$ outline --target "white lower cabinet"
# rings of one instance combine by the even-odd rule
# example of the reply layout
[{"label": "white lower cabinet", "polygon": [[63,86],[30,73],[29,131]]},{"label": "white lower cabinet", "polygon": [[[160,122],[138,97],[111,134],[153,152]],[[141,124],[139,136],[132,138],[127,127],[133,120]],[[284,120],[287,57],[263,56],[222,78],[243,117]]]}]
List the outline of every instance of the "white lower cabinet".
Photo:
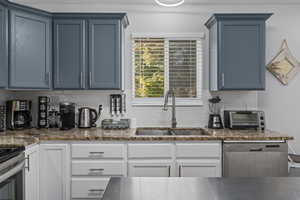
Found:
[{"label": "white lower cabinet", "polygon": [[68,144],[41,144],[40,147],[40,189],[40,200],[70,200],[70,164],[71,166],[70,157],[70,149]]},{"label": "white lower cabinet", "polygon": [[124,151],[125,145],[123,144],[116,144],[110,143],[112,144],[72,144],[72,158],[75,159],[123,159],[124,155]]},{"label": "white lower cabinet", "polygon": [[128,144],[128,158],[131,159],[156,159],[154,158],[163,159],[171,159],[173,155],[173,148],[172,143],[157,143],[153,142],[155,143],[132,143]]},{"label": "white lower cabinet", "polygon": [[25,165],[25,200],[39,200],[39,152],[39,146],[38,144],[33,146],[29,146],[25,151],[26,162]]},{"label": "white lower cabinet", "polygon": [[[67,144],[55,143],[48,143],[40,144],[39,153],[39,157],[36,150],[28,150],[26,155],[29,155],[29,169],[34,169],[33,165],[38,166],[36,159],[40,158],[40,172],[35,170],[26,172],[27,182],[26,191],[26,200],[77,200],[90,199],[97,200],[101,199],[110,178],[114,176],[135,177],[221,177],[221,167],[222,153],[221,142],[215,141],[211,142],[173,142],[169,142],[120,142],[86,143],[76,142]],[[39,173],[40,179],[36,180],[37,174],[35,173]],[[39,197],[37,192],[38,188],[40,188]],[[40,184],[36,183],[39,180]]]},{"label": "white lower cabinet", "polygon": [[133,162],[128,164],[128,176],[131,177],[170,177],[171,175],[172,163],[158,163],[148,162],[150,163],[144,162]]},{"label": "white lower cabinet", "polygon": [[88,143],[72,144],[71,156],[72,160],[72,168],[71,173],[72,177],[71,188],[71,195],[73,200],[85,200],[89,199],[98,200],[102,198],[104,192],[111,176],[126,176],[127,172],[126,159],[126,143],[115,143]]},{"label": "white lower cabinet", "polygon": [[221,177],[222,173],[222,147],[221,142],[216,141],[212,142],[176,142],[176,151],[175,155],[176,157],[176,170],[179,177]]},{"label": "white lower cabinet", "polygon": [[128,177],[177,177],[221,177],[222,168],[221,167],[222,150],[220,141],[197,142],[193,141],[186,141],[182,142],[178,142],[174,143],[170,142],[160,143],[152,142],[128,143]]},{"label": "white lower cabinet", "polygon": [[178,172],[178,176],[181,177],[221,177],[221,163],[218,161],[212,161],[208,162],[198,161],[187,162],[183,161],[184,162],[177,162]]},{"label": "white lower cabinet", "polygon": [[97,161],[86,160],[82,161],[72,161],[72,175],[75,176],[124,176],[125,172],[124,171],[124,163],[121,161]]},{"label": "white lower cabinet", "polygon": [[72,178],[72,199],[101,199],[109,181],[109,178]]}]

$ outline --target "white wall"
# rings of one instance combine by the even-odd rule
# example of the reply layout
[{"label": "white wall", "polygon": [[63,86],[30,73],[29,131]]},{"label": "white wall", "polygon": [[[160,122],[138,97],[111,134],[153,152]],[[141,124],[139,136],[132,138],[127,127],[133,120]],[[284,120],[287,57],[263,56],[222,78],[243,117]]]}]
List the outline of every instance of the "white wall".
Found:
[{"label": "white wall", "polygon": [[[267,91],[259,92],[258,101],[259,108],[263,109],[267,114],[267,119],[268,127],[294,136],[297,139],[291,143],[298,153],[300,153],[300,145],[299,141],[300,137],[300,119],[299,115],[300,109],[300,73],[291,81],[288,86],[283,86],[274,76],[267,72],[266,81]],[[274,56],[276,55],[281,44],[282,39],[286,38],[290,49],[294,56],[300,61],[300,40],[299,35],[300,31],[300,27],[294,25],[299,23],[299,12],[292,9],[288,11],[282,12],[278,15],[274,15],[270,21],[271,26],[269,30],[267,41],[267,56],[268,62]]]},{"label": "white wall", "polygon": [[[130,25],[126,32],[126,60],[125,64],[126,72],[126,90],[128,97],[128,116],[137,118],[137,126],[155,126],[159,125],[168,126],[170,123],[170,113],[161,111],[161,107],[132,107],[130,103],[131,99],[131,75],[130,34],[133,32],[207,32],[203,25],[213,12],[275,12],[267,24],[267,61],[275,54],[283,38],[287,38],[296,56],[300,56],[300,50],[296,51],[300,44],[297,22],[300,16],[299,10],[300,6],[296,4],[250,4],[202,4],[171,9],[162,8],[151,5],[128,5],[124,4],[116,5],[94,3],[97,1],[89,1],[85,4],[67,3],[65,4],[51,3],[51,1],[35,1],[33,5],[30,0],[25,1],[30,5],[52,11],[83,12],[103,12],[117,11],[127,12],[130,20]],[[299,82],[300,77],[293,81],[289,87],[283,87],[267,72],[267,91],[258,93],[256,92],[226,92],[218,93],[224,100],[224,104],[226,108],[234,107],[239,108],[255,108],[259,107],[266,111],[268,128],[285,132],[288,134],[296,135],[300,123],[297,123],[297,101],[300,97],[297,93],[297,82]],[[179,126],[205,126],[207,122],[208,107],[206,102],[210,95],[208,91],[208,68],[207,37],[206,39],[204,73],[203,77],[204,97],[205,106],[199,107],[186,107],[178,108],[178,122]],[[94,106],[100,103],[105,104],[105,117],[109,117],[107,108],[108,102],[108,94],[101,92],[86,92],[82,94],[70,92],[63,94],[55,92],[62,98],[73,100],[79,103]],[[32,96],[32,93],[27,93],[27,97]],[[20,96],[25,95],[17,93]]]}]

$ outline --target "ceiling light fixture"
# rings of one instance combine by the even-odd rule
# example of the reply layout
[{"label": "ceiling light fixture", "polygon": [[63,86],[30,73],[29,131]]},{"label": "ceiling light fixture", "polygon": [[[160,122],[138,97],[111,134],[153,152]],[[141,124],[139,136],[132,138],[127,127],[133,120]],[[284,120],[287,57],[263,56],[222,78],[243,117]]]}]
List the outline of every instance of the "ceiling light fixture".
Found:
[{"label": "ceiling light fixture", "polygon": [[169,7],[175,7],[180,5],[183,4],[185,0],[155,0],[156,3],[162,6]]}]

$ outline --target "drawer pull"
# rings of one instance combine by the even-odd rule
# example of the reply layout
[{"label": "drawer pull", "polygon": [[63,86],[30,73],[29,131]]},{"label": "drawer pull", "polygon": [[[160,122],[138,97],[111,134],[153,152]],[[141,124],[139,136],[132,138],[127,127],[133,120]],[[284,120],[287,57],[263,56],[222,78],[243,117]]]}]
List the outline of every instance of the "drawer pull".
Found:
[{"label": "drawer pull", "polygon": [[102,175],[104,171],[104,169],[89,169],[89,171],[88,175]]},{"label": "drawer pull", "polygon": [[179,165],[179,177],[182,177],[182,165]]},{"label": "drawer pull", "polygon": [[105,190],[103,189],[90,189],[89,192],[103,192]]},{"label": "drawer pull", "polygon": [[89,157],[103,157],[104,156],[104,152],[89,152],[90,156],[89,154]]},{"label": "drawer pull", "polygon": [[93,172],[96,171],[104,171],[104,169],[90,169],[88,170]]},{"label": "drawer pull", "polygon": [[90,152],[90,154],[104,154],[104,152]]},{"label": "drawer pull", "polygon": [[102,196],[102,195],[104,191],[104,189],[92,189],[88,190],[89,192],[88,196]]},{"label": "drawer pull", "polygon": [[272,145],[266,145],[266,148],[280,148],[280,145],[276,144]]},{"label": "drawer pull", "polygon": [[254,148],[249,150],[251,151],[249,152],[259,152],[263,151],[263,148]]},{"label": "drawer pull", "polygon": [[26,168],[29,172],[30,170],[30,156],[29,155],[24,159],[27,160],[27,166],[25,166],[25,170]]}]

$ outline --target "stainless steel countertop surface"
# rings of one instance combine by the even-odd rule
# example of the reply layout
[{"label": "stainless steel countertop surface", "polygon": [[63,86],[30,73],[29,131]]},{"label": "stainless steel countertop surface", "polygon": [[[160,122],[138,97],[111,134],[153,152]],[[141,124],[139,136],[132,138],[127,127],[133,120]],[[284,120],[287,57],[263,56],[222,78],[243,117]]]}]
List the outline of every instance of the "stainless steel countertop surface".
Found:
[{"label": "stainless steel countertop surface", "polygon": [[300,200],[300,178],[292,178],[288,177],[284,178],[179,178],[173,177],[175,178],[111,178],[107,188],[104,194],[103,200]]}]

